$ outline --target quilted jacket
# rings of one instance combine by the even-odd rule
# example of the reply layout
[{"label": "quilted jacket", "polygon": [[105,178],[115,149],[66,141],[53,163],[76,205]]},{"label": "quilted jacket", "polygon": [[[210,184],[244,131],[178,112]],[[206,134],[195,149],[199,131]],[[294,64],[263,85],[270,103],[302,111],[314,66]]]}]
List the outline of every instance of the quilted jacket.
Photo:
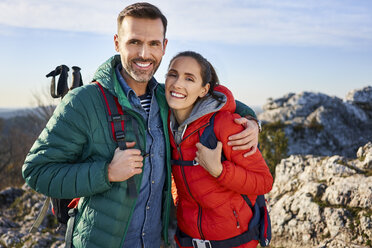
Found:
[{"label": "quilted jacket", "polygon": [[[113,140],[105,112],[106,107],[100,97],[100,93],[93,84],[88,84],[70,92],[65,96],[28,154],[23,167],[23,176],[30,187],[43,194],[56,198],[70,198],[81,197],[78,206],[78,212],[75,223],[73,237],[73,246],[95,248],[102,247],[118,248],[122,246],[130,220],[137,200],[127,196],[127,182],[108,182],[107,166],[111,161],[117,145]],[[145,135],[146,123],[140,115],[133,111],[130,104],[117,80],[114,68],[120,61],[120,57],[116,56],[111,58],[96,71],[95,80],[99,82],[113,94],[117,96],[125,114],[129,116],[126,121],[138,121],[143,147],[135,147],[144,150],[145,144]],[[164,87],[158,86],[155,93],[161,111],[161,115],[167,147],[166,152],[166,168],[167,173],[163,197],[163,234],[164,240],[168,241],[168,233],[169,211],[171,199],[170,189],[171,185],[170,152],[168,130],[167,126],[168,110],[164,94]],[[135,140],[135,136],[129,122],[126,126],[126,137],[130,140]],[[135,179],[138,191],[141,184],[141,175],[135,175]]]},{"label": "quilted jacket", "polygon": [[[254,154],[246,158],[242,155],[247,151],[234,151],[227,145],[228,137],[232,134],[238,133],[243,127],[234,123],[234,119],[238,115],[233,113],[235,109],[235,101],[230,91],[221,85],[215,88],[225,96],[226,103],[219,106],[213,98],[207,98],[196,103],[189,118],[179,126],[174,124],[175,119],[172,115],[169,123],[171,136],[172,160],[194,160],[197,150],[195,146],[214,112],[218,111],[215,117],[214,129],[217,139],[223,143],[223,152],[227,160],[223,162],[223,172],[218,178],[214,178],[202,166],[188,166],[172,165],[172,172],[176,186],[176,190],[173,189],[173,195],[177,201],[177,220],[179,229],[193,238],[212,240],[224,240],[238,235],[247,231],[249,222],[252,216],[252,211],[240,194],[246,194],[254,205],[257,195],[268,193],[272,187],[273,179],[267,166],[259,150]],[[256,247],[258,242],[252,241],[239,247]]]}]

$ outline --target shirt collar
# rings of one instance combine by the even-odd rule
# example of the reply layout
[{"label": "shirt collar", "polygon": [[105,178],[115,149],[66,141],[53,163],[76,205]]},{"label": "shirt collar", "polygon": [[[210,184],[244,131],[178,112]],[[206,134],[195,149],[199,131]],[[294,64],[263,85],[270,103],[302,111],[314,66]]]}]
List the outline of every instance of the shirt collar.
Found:
[{"label": "shirt collar", "polygon": [[[119,82],[126,96],[128,97],[131,91],[132,92],[135,94],[135,93],[133,89],[129,87],[127,83],[123,77],[120,72],[122,69],[122,64],[120,63],[116,66],[115,71],[116,75]],[[148,93],[153,94],[158,84],[158,83],[154,77],[152,77],[148,83],[147,90]]]}]

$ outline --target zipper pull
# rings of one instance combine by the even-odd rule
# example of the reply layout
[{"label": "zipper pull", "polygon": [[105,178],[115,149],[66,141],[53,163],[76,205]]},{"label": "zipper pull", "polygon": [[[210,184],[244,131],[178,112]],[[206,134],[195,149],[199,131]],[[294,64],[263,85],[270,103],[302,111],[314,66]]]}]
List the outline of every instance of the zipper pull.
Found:
[{"label": "zipper pull", "polygon": [[237,224],[237,228],[240,228],[239,219],[238,221],[238,216],[235,210],[233,210],[233,213],[236,219]]}]

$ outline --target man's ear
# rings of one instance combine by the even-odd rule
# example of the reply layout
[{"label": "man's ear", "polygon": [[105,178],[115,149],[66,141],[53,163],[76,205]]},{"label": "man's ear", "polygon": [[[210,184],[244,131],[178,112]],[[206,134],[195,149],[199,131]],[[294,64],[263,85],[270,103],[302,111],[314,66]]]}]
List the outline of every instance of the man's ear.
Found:
[{"label": "man's ear", "polygon": [[114,37],[114,41],[115,49],[118,53],[119,51],[119,39],[118,34],[115,34]]},{"label": "man's ear", "polygon": [[168,41],[168,39],[164,38],[163,45],[163,56],[165,54],[166,48]]}]

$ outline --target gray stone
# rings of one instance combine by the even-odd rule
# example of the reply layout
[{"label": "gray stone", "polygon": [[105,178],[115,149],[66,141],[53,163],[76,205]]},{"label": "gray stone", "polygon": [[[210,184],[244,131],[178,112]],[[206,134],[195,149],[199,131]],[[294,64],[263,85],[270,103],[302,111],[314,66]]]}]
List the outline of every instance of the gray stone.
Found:
[{"label": "gray stone", "polygon": [[289,155],[296,154],[309,154],[326,156],[339,155],[353,159],[358,148],[363,145],[372,140],[372,108],[367,108],[364,106],[372,106],[372,87],[368,86],[360,90],[353,91],[353,93],[349,93],[346,101],[336,97],[331,97],[321,93],[303,92],[297,94],[291,93],[277,99],[269,99],[267,103],[263,106],[263,112],[258,115],[258,118],[265,123],[275,122],[280,121],[286,125],[284,130],[289,141]]},{"label": "gray stone", "polygon": [[[359,159],[350,160],[338,155],[327,157],[308,155],[293,155],[281,161],[276,167],[275,180],[272,191],[268,195],[273,236],[272,247],[303,247],[307,248],[314,247],[368,247],[372,239],[372,223],[371,219],[372,199],[372,176],[367,176],[365,172],[355,166]],[[363,157],[372,156],[372,151],[370,143],[359,150]]]}]

